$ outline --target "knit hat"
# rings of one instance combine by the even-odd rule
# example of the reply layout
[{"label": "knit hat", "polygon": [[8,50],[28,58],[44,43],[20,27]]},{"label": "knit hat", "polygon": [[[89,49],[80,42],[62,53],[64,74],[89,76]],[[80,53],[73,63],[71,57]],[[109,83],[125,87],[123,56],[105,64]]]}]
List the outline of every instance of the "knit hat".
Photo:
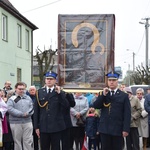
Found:
[{"label": "knit hat", "polygon": [[132,89],[129,87],[125,87],[124,90],[125,91],[128,93],[129,93],[133,94]]}]

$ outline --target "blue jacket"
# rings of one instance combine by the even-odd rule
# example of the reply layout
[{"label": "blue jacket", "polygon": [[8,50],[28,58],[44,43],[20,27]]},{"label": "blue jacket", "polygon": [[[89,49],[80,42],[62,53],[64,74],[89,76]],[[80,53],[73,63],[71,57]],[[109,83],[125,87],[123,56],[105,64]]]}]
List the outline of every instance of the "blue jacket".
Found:
[{"label": "blue jacket", "polygon": [[93,116],[87,116],[86,119],[85,128],[86,136],[90,138],[95,138],[96,136],[97,131],[98,133],[99,121],[99,117]]},{"label": "blue jacket", "polygon": [[150,94],[148,94],[145,96],[144,107],[145,109],[148,113],[148,122],[150,125]]},{"label": "blue jacket", "polygon": [[86,93],[85,96],[88,100],[88,101],[89,107],[91,103],[93,98],[95,97],[94,94],[88,93]]},{"label": "blue jacket", "polygon": [[[100,133],[102,133],[117,136],[122,136],[122,132],[124,131],[129,133],[130,128],[131,116],[131,107],[129,99],[127,94],[118,89],[113,97],[110,95],[110,91],[105,97],[103,94],[99,96],[98,96],[97,100],[93,103],[94,108],[101,109],[100,121],[99,125]],[[110,104],[110,108],[109,106],[108,104]]]}]

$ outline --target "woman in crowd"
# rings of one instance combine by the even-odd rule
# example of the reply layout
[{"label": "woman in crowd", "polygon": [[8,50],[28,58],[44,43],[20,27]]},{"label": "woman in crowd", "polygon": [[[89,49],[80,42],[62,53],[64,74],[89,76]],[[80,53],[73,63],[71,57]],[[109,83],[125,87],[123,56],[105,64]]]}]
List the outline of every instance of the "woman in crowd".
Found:
[{"label": "woman in crowd", "polygon": [[148,120],[148,114],[144,108],[144,100],[145,102],[144,95],[144,90],[142,88],[138,88],[136,91],[136,95],[139,100],[141,104],[142,109],[142,113],[141,114],[139,128],[138,127],[139,131],[139,134],[141,138],[142,136],[143,146],[143,150],[146,150],[147,143],[147,139],[149,136]]},{"label": "woman in crowd", "polygon": [[[86,97],[81,93],[75,93],[74,97],[76,105],[70,109],[71,118],[73,126],[71,129],[72,134],[71,135],[75,143],[76,149],[77,150],[81,150],[83,144],[85,132],[85,127],[84,123],[86,115],[87,112],[89,107],[88,105],[88,101]],[[73,145],[72,146],[73,148]]]},{"label": "woman in crowd", "polygon": [[130,102],[131,106],[131,119],[130,130],[129,134],[126,138],[126,140],[127,150],[140,150],[139,137],[138,126],[139,128],[139,119],[141,115],[142,109],[141,105],[138,98],[132,95],[133,94],[131,88],[127,87],[126,86],[124,90],[127,92]]},{"label": "woman in crowd", "polygon": [[8,133],[7,123],[6,119],[6,115],[5,115],[7,111],[7,106],[4,100],[5,94],[3,90],[0,90],[0,150],[4,149],[3,148],[3,144],[4,140],[3,139],[3,135],[6,133]]},{"label": "woman in crowd", "polygon": [[[8,133],[4,133],[3,137],[4,145],[4,149],[7,150],[14,150],[14,143],[11,130],[10,128],[9,119],[9,114],[10,113],[6,112],[6,117],[8,129]],[[6,104],[7,102],[7,100],[16,92],[13,90],[9,90],[7,93],[5,100]]]}]

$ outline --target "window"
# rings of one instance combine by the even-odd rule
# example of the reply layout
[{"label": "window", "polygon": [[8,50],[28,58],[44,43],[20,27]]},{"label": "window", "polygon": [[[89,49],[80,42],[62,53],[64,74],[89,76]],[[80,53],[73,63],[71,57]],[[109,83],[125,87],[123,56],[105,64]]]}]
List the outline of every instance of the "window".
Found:
[{"label": "window", "polygon": [[21,42],[22,44],[21,39],[21,25],[17,24],[17,46],[20,47],[21,47]]},{"label": "window", "polygon": [[2,39],[6,41],[7,41],[7,16],[6,16],[2,14]]},{"label": "window", "polygon": [[22,74],[22,70],[19,68],[17,68],[17,82],[22,81],[21,78]]},{"label": "window", "polygon": [[30,51],[29,50],[29,32],[30,31],[26,30],[25,37],[25,46],[26,50]]}]

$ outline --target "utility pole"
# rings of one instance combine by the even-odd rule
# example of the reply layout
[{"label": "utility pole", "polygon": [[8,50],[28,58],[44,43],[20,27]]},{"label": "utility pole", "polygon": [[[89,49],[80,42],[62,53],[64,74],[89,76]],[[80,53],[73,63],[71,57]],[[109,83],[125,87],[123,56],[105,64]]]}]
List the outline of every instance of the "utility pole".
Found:
[{"label": "utility pole", "polygon": [[146,33],[145,31],[146,37],[146,54],[145,52],[146,56],[145,58],[146,62],[146,69],[147,71],[148,63],[148,50],[149,46],[148,41],[148,32],[149,34],[148,30],[149,24],[149,20],[150,18],[145,18],[146,21],[145,28]]},{"label": "utility pole", "polygon": [[129,51],[133,51],[132,52],[133,57],[132,55],[133,58],[133,74],[135,71],[135,52],[133,50],[127,49],[125,50]]},{"label": "utility pole", "polygon": [[149,65],[148,61],[148,57],[149,43],[148,45],[149,33],[148,29],[149,25],[149,20],[150,18],[144,18],[141,20],[146,20],[146,22],[139,22],[140,24],[144,24],[145,26],[145,30],[146,40],[146,44],[145,57],[145,68],[147,71],[147,67],[150,67],[147,65]]}]

